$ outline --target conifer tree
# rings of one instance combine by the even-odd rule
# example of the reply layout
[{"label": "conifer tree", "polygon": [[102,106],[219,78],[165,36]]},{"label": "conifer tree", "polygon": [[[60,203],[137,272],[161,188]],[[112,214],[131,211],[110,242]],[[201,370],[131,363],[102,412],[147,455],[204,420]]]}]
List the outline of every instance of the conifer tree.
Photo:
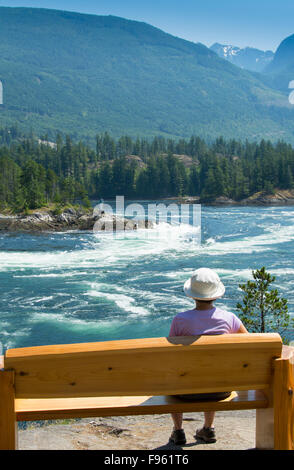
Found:
[{"label": "conifer tree", "polygon": [[289,316],[287,301],[285,298],[279,296],[277,289],[270,289],[276,278],[266,271],[265,266],[252,272],[253,281],[250,280],[245,284],[238,285],[243,292],[243,298],[242,303],[238,302],[236,308],[240,312],[239,317],[249,331],[257,333],[274,332],[278,332],[286,340],[288,328],[294,328],[294,320]]}]

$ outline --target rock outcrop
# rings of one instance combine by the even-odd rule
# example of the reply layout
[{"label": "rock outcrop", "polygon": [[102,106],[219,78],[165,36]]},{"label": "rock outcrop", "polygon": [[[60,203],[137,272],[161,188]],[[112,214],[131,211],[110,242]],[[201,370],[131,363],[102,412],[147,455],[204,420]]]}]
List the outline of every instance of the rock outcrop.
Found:
[{"label": "rock outcrop", "polygon": [[236,205],[247,206],[254,205],[258,206],[269,205],[294,205],[294,190],[281,190],[277,189],[273,194],[271,194],[264,192],[260,192],[256,193],[249,197],[245,199],[237,201],[229,198],[225,196],[221,196],[209,201],[203,200],[199,197],[182,197],[177,200],[178,203],[193,204],[199,204],[199,203],[210,206],[229,206]]},{"label": "rock outcrop", "polygon": [[263,192],[259,192],[248,198],[241,201],[240,204],[243,205],[294,205],[294,190],[278,190],[271,194],[267,194]]},{"label": "rock outcrop", "polygon": [[140,220],[128,219],[104,213],[103,211],[99,212],[91,212],[83,210],[79,210],[72,208],[68,208],[58,215],[51,212],[36,212],[30,215],[8,216],[0,214],[0,231],[23,232],[35,232],[52,231],[59,232],[72,230],[97,231],[137,230],[141,228],[153,228],[153,223],[147,220]]}]

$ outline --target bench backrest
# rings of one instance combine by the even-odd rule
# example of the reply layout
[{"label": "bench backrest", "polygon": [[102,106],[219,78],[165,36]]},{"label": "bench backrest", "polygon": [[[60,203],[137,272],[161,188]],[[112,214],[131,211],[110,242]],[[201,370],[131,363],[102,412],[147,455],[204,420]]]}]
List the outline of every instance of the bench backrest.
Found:
[{"label": "bench backrest", "polygon": [[264,389],[271,384],[273,373],[272,367],[273,359],[281,356],[282,342],[279,334],[237,334],[231,335],[165,338],[153,338],[80,344],[46,346],[6,350],[5,361],[5,369],[13,369],[15,373],[15,397],[20,398],[33,398],[99,396],[166,395],[237,390]]}]

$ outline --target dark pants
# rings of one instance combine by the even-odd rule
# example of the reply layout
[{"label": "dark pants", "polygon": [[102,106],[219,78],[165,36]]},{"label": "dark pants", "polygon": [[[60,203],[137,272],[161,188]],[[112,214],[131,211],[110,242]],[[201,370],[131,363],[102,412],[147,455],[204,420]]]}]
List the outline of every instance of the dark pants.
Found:
[{"label": "dark pants", "polygon": [[208,401],[213,400],[221,400],[226,398],[230,396],[231,392],[217,392],[213,393],[205,393],[193,394],[177,395],[173,395],[176,397],[180,398],[180,399],[189,401],[190,400]]}]

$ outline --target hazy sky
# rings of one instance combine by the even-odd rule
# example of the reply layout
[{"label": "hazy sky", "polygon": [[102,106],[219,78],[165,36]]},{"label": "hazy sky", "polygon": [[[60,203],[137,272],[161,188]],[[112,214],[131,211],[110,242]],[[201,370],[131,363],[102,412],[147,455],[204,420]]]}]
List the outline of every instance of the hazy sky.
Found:
[{"label": "hazy sky", "polygon": [[215,42],[275,50],[281,41],[286,37],[294,33],[294,0],[166,0],[70,0],[4,1],[0,1],[0,6],[26,6],[67,10],[102,15],[113,15],[146,22],[174,35],[196,42],[201,42],[209,46]]}]

